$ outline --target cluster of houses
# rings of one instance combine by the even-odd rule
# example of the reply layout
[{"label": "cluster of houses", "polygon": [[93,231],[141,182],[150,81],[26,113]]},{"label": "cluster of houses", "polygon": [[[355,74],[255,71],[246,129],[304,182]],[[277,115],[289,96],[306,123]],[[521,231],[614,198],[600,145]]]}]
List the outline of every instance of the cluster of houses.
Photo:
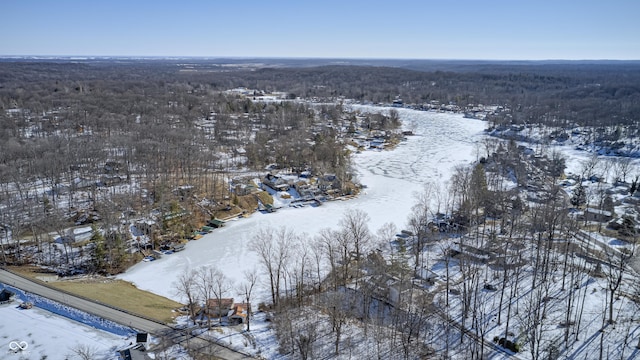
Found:
[{"label": "cluster of houses", "polygon": [[342,184],[335,174],[326,174],[311,178],[308,172],[304,172],[300,176],[294,175],[282,175],[270,172],[261,179],[262,190],[272,190],[278,192],[293,189],[300,195],[301,200],[307,201],[309,200],[324,199],[340,191]]},{"label": "cluster of houses", "polygon": [[382,150],[389,145],[390,134],[386,131],[380,130],[373,130],[365,134],[360,131],[355,131],[352,139],[355,144],[357,144],[358,149],[363,149]]}]

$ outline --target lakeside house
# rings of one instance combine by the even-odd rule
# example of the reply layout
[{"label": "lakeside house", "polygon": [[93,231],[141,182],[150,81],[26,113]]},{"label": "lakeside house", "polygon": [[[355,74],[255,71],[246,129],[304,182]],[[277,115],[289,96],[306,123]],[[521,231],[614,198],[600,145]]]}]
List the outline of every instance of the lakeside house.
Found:
[{"label": "lakeside house", "polygon": [[211,317],[220,317],[229,316],[233,310],[234,300],[233,298],[223,298],[219,299],[208,299],[203,310],[203,315]]}]

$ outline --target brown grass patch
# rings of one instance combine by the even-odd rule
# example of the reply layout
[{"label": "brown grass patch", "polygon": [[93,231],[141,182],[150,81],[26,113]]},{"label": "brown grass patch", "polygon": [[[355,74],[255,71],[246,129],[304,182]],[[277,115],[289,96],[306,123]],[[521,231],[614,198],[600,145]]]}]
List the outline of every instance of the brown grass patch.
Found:
[{"label": "brown grass patch", "polygon": [[[78,279],[49,282],[47,285],[106,304],[126,310],[130,312],[163,322],[172,322],[177,314],[171,310],[182,307],[182,304],[169,299],[137,288],[131,283],[121,280],[111,279],[99,276],[93,276]],[[33,279],[43,275],[56,275],[52,272],[35,266],[10,266],[10,270],[26,277]]]},{"label": "brown grass patch", "polygon": [[257,192],[256,194],[260,200],[264,205],[270,204],[271,206],[273,203],[273,199],[271,195],[269,195],[269,193],[265,191],[259,191],[261,192]]},{"label": "brown grass patch", "polygon": [[181,307],[182,304],[158,295],[138,289],[132,284],[126,281],[101,278],[95,278],[53,282],[48,284],[53,287],[94,300],[129,311],[129,312],[164,322],[172,322],[177,314],[171,310]]},{"label": "brown grass patch", "polygon": [[256,197],[255,196],[251,194],[252,195],[238,196],[237,197],[237,202],[238,207],[247,212],[252,212],[256,210],[258,206],[258,202]]}]

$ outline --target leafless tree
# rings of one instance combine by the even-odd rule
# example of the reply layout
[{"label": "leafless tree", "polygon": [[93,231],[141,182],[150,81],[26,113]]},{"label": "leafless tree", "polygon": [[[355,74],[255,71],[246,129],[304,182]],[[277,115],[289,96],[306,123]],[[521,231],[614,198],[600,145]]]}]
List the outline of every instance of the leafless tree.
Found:
[{"label": "leafless tree", "polygon": [[200,297],[204,302],[204,312],[207,317],[207,322],[209,329],[211,326],[211,317],[212,309],[209,309],[209,300],[215,299],[217,303],[216,309],[219,321],[220,324],[222,320],[222,299],[228,292],[231,288],[231,283],[225,275],[220,270],[213,266],[204,266],[197,269],[195,274],[197,287]]},{"label": "leafless tree", "polygon": [[606,250],[607,261],[605,274],[607,279],[607,287],[609,292],[608,301],[608,317],[607,324],[614,324],[614,304],[616,296],[616,293],[622,283],[623,278],[628,262],[633,256],[633,251],[616,253],[616,251],[607,247]]},{"label": "leafless tree", "polygon": [[397,228],[395,224],[388,222],[382,225],[376,232],[376,240],[378,248],[381,249],[390,248],[391,241],[393,241],[397,232]]},{"label": "leafless tree", "polygon": [[431,211],[431,205],[433,194],[433,185],[430,183],[426,183],[422,192],[415,195],[416,201],[409,216],[408,223],[414,235],[413,236],[412,250],[414,257],[414,272],[417,277],[419,269],[423,267],[424,252],[428,242],[431,240],[431,236],[432,230],[429,226],[432,221],[433,215]]},{"label": "leafless tree", "polygon": [[325,228],[320,230],[319,234],[316,236],[316,240],[320,245],[325,256],[326,261],[329,263],[329,272],[327,280],[332,288],[336,291],[339,284],[340,251],[339,245],[337,240],[339,236],[337,232],[329,228]]},{"label": "leafless tree", "polygon": [[180,274],[177,279],[173,284],[175,293],[176,295],[186,299],[189,314],[194,324],[196,324],[196,309],[198,302],[198,282],[197,284],[198,274],[196,271],[185,268]]},{"label": "leafless tree", "polygon": [[600,159],[597,154],[593,154],[591,157],[586,160],[585,159],[582,163],[582,167],[581,172],[582,178],[588,179],[595,175],[597,175],[599,164],[600,166]]},{"label": "leafless tree", "polygon": [[626,183],[626,178],[630,173],[633,168],[632,163],[633,158],[627,157],[616,157],[612,160],[613,162],[612,167],[613,173],[614,179],[615,177],[615,182],[619,182]]},{"label": "leafless tree", "polygon": [[277,230],[270,228],[260,229],[253,237],[250,244],[250,249],[258,255],[261,263],[264,267],[269,278],[269,283],[273,304],[277,307],[279,303],[280,296],[281,284],[284,274],[284,270],[287,263],[291,256],[291,250],[295,240],[296,236],[292,231],[284,227]]},{"label": "leafless tree", "polygon": [[324,294],[323,306],[324,306],[329,316],[332,332],[335,336],[334,345],[334,351],[335,355],[339,354],[340,347],[339,347],[342,336],[343,328],[349,318],[349,307],[350,301],[344,292],[338,291],[333,291]]},{"label": "leafless tree", "polygon": [[98,350],[94,347],[90,345],[82,344],[78,344],[71,348],[72,352],[76,358],[83,360],[92,360],[96,359],[98,352]]},{"label": "leafless tree", "polygon": [[246,331],[250,331],[250,322],[252,315],[251,301],[252,295],[253,290],[258,281],[259,277],[257,270],[255,268],[251,270],[246,270],[244,273],[244,279],[241,285],[241,289],[247,306]]},{"label": "leafless tree", "polygon": [[371,234],[368,225],[370,218],[368,214],[362,210],[358,209],[348,209],[339,222],[342,231],[347,241],[353,244],[356,260],[360,260],[362,254],[368,251],[372,235]]}]

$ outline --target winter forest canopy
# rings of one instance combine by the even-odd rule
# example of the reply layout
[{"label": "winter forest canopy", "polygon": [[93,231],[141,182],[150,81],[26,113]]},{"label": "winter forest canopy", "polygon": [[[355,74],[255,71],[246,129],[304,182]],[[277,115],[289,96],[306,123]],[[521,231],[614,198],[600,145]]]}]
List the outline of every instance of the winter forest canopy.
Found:
[{"label": "winter forest canopy", "polygon": [[[304,229],[264,227],[257,230],[246,248],[257,258],[257,268],[235,283],[215,266],[184,271],[173,285],[192,324],[206,330],[223,322],[222,300],[238,292],[247,305],[262,286],[268,296],[258,310],[270,317],[279,353],[286,358],[347,358],[351,342],[366,346],[366,357],[411,359],[425,357],[484,359],[495,352],[507,357],[514,352],[529,359],[560,358],[627,358],[634,355],[640,334],[636,248],[639,214],[640,62],[526,62],[354,61],[336,66],[331,60],[161,60],[97,59],[82,61],[4,60],[0,61],[0,259],[2,266],[36,266],[61,276],[81,274],[116,275],[137,263],[177,252],[229,220],[277,211],[281,206],[319,206],[328,201],[354,198],[366,190],[354,170],[352,157],[365,151],[396,151],[420,126],[402,118],[405,110],[455,114],[486,122],[485,137],[475,145],[476,157],[472,164],[455,166],[445,186],[428,181],[417,195],[403,230],[392,224],[372,223],[366,209],[349,209],[336,227],[309,234]],[[250,308],[236,318],[250,328]]]}]

